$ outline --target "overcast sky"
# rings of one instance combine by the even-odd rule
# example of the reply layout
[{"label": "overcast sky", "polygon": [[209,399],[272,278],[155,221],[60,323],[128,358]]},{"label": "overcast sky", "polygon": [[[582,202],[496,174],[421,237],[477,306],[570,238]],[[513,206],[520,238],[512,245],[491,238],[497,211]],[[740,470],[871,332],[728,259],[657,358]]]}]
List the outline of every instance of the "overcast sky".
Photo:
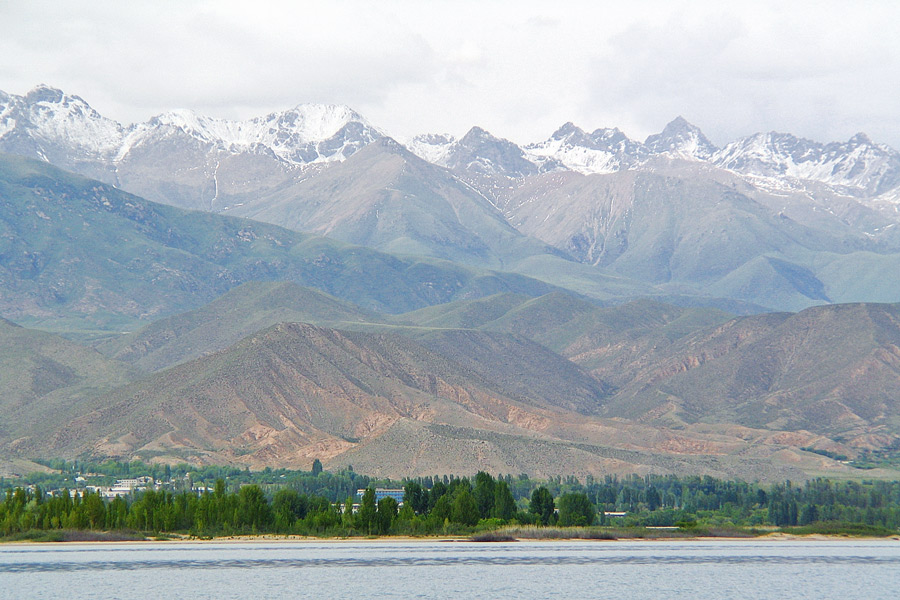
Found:
[{"label": "overcast sky", "polygon": [[758,131],[784,131],[823,142],[847,139],[859,130],[900,150],[900,1],[681,2],[677,1],[585,2],[396,1],[240,2],[140,2],[0,0],[0,90],[20,95],[42,82],[81,96],[102,114],[129,124],[173,108],[189,108],[221,118],[249,118],[307,102],[348,104],[398,140],[423,132],[447,132],[460,136],[474,124],[519,143],[543,140],[568,120],[587,130],[614,126],[641,141],[681,114],[720,145]]}]

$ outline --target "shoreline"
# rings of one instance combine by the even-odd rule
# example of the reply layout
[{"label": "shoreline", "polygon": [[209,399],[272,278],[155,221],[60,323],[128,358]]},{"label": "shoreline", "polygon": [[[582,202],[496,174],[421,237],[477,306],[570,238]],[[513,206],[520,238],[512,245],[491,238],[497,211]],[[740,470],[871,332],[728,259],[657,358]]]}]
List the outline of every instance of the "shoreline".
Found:
[{"label": "shoreline", "polygon": [[729,543],[763,541],[873,541],[900,542],[900,534],[886,537],[813,534],[795,534],[779,532],[752,537],[710,536],[670,537],[626,537],[611,539],[587,539],[574,537],[540,538],[523,537],[499,541],[473,541],[470,536],[390,536],[368,537],[315,537],[295,535],[280,535],[270,534],[225,536],[206,539],[186,536],[157,539],[58,541],[42,541],[28,540],[0,542],[0,548],[12,546],[39,546],[44,547],[103,544],[117,545],[138,544],[167,545],[198,544],[234,545],[241,544],[343,544],[425,543],[455,543],[464,542],[490,545],[526,542],[543,543],[574,542],[587,544],[633,542],[725,542]]}]

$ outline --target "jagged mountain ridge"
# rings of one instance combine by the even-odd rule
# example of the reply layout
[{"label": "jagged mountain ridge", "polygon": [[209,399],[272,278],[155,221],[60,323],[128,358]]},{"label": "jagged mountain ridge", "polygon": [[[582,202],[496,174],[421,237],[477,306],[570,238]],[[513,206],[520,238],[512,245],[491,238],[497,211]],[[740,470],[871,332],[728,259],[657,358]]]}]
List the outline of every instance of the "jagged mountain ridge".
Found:
[{"label": "jagged mountain ridge", "polygon": [[766,178],[770,181],[785,177],[800,180],[810,180],[849,189],[864,197],[876,196],[897,187],[900,182],[900,154],[886,145],[876,144],[865,134],[858,133],[845,142],[819,143],[782,133],[771,132],[757,134],[733,142],[714,154],[711,159],[713,163],[725,169],[753,177]]},{"label": "jagged mountain ridge", "polygon": [[[571,170],[583,173],[607,173],[640,167],[659,156],[703,161],[752,177],[809,180],[846,188],[867,197],[883,194],[900,184],[900,153],[888,146],[876,143],[859,133],[846,142],[821,143],[782,133],[759,133],[732,142],[719,150],[697,128],[680,116],[643,142],[633,140],[618,129],[598,129],[589,134],[571,123],[564,124],[546,140],[521,147],[475,127],[459,140],[447,135],[427,134],[413,137],[406,146],[425,160],[458,171],[521,177],[548,170]],[[265,155],[293,168],[342,160],[385,134],[347,106],[307,104],[244,121],[213,118],[187,110],[174,110],[156,116],[143,123],[124,125],[100,115],[81,98],[42,84],[21,97],[0,91],[0,150],[40,158],[66,168],[97,160],[105,164],[98,171],[113,171],[141,146],[158,144],[175,136],[197,143],[210,153]]]},{"label": "jagged mountain ridge", "polygon": [[[653,162],[661,158],[704,162],[751,178],[755,182],[779,189],[787,187],[780,179],[817,182],[866,198],[880,195],[900,185],[900,153],[886,145],[873,142],[866,134],[858,133],[845,142],[821,143],[784,133],[759,133],[736,140],[721,148],[716,147],[699,128],[679,116],[665,126],[662,132],[648,136],[644,142],[634,141],[617,128],[602,128],[589,133],[570,122],[563,125],[545,141],[519,147],[508,140],[497,138],[477,126],[459,141],[448,135],[423,134],[412,138],[407,146],[422,158],[458,172],[521,178],[541,172],[567,170],[585,174],[605,174],[653,167]],[[495,160],[501,155],[508,160]]]}]

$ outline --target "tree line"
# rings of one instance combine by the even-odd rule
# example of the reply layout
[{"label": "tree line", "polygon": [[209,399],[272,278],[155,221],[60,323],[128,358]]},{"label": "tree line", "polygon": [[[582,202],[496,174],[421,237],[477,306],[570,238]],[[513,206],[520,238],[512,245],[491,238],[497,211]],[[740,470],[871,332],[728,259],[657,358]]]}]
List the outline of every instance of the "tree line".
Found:
[{"label": "tree line", "polygon": [[368,487],[359,499],[349,494],[343,503],[334,502],[323,496],[302,493],[291,487],[282,487],[269,496],[258,483],[242,485],[235,491],[228,493],[224,479],[218,479],[214,489],[198,495],[187,491],[146,490],[129,499],[118,497],[106,502],[97,493],[88,491],[47,495],[40,489],[9,488],[0,504],[0,534],[7,536],[32,530],[75,529],[156,532],[183,532],[198,536],[268,533],[333,536],[456,533],[470,531],[477,525],[496,527],[510,522],[570,525],[591,525],[596,520],[596,510],[584,493],[571,492],[554,499],[546,487],[537,487],[525,509],[517,505],[506,482],[482,472],[471,478],[438,479],[429,489],[417,481],[406,481],[402,506],[394,498],[386,497],[376,502],[375,487]]},{"label": "tree line", "polygon": [[[51,496],[40,488],[8,488],[0,501],[0,535],[7,536],[31,530],[75,529],[189,533],[198,536],[264,533],[334,536],[373,535],[418,535],[460,533],[512,524],[571,526],[615,524],[629,526],[684,526],[694,524],[752,526],[787,526],[839,521],[898,529],[900,525],[900,482],[811,480],[798,485],[787,482],[767,486],[705,477],[652,476],[606,477],[601,480],[554,477],[542,482],[523,476],[495,476],[482,472],[470,478],[449,476],[410,479],[393,485],[404,487],[402,505],[392,498],[377,500],[371,480],[350,472],[330,473],[319,468],[288,478],[276,473],[271,483],[227,482],[221,477],[205,493],[171,489],[149,490],[107,501],[91,491],[65,491]],[[367,481],[361,499],[352,484]],[[626,512],[612,521],[606,512]]]}]

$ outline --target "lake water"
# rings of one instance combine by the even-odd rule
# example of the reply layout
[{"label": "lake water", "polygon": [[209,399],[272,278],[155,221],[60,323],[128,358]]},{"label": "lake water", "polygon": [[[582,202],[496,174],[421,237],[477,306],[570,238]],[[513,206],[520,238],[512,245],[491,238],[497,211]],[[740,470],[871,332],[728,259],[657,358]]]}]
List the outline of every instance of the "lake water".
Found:
[{"label": "lake water", "polygon": [[900,597],[900,541],[765,541],[741,541],[534,542],[490,543],[419,541],[228,543],[172,543],[0,545],[0,598],[149,598],[167,600],[175,598],[355,598],[490,599],[588,598],[720,600],[724,598],[876,600]]}]

